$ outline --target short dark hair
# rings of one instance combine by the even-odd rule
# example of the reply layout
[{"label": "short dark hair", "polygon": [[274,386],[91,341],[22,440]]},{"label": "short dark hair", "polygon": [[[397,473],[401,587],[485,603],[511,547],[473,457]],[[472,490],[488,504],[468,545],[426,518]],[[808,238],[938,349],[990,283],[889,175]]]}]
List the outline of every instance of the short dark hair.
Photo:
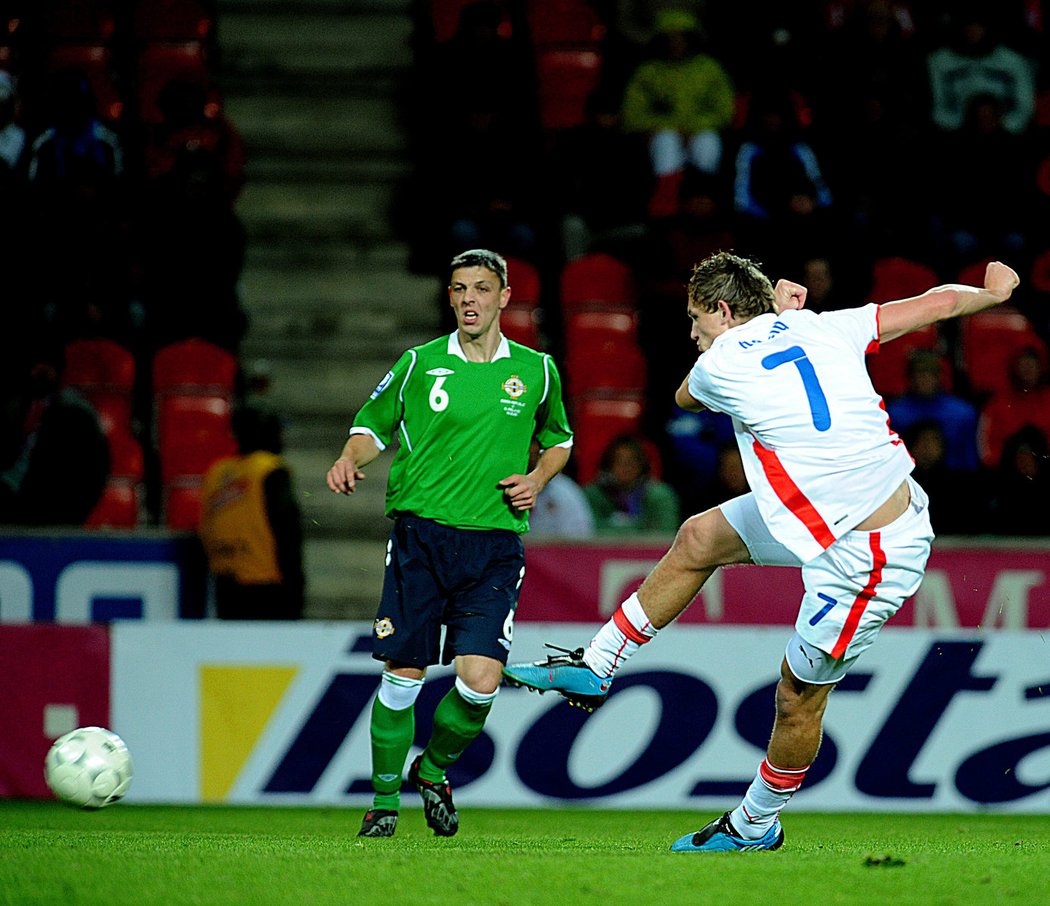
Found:
[{"label": "short dark hair", "polygon": [[508,285],[507,264],[505,259],[497,253],[486,249],[470,249],[458,254],[450,261],[449,272],[450,283],[452,272],[460,268],[480,266],[490,270],[500,278],[500,289],[504,288]]},{"label": "short dark hair", "polygon": [[759,262],[729,252],[721,251],[708,257],[694,267],[688,286],[688,298],[690,303],[705,311],[715,311],[719,300],[725,301],[733,315],[745,319],[773,311],[775,298],[773,285],[767,276],[761,272]]}]

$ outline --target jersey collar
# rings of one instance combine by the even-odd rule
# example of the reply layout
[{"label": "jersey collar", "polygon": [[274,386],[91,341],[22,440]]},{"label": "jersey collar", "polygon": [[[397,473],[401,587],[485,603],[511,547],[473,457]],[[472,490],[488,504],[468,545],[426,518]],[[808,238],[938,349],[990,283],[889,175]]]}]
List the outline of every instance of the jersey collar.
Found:
[{"label": "jersey collar", "polygon": [[[458,335],[458,331],[453,331],[448,338],[447,354],[458,357],[464,361],[469,361],[466,356],[462,348]],[[496,361],[503,358],[510,358],[510,353],[509,344],[507,338],[501,334],[500,342],[495,352],[490,361]]]}]

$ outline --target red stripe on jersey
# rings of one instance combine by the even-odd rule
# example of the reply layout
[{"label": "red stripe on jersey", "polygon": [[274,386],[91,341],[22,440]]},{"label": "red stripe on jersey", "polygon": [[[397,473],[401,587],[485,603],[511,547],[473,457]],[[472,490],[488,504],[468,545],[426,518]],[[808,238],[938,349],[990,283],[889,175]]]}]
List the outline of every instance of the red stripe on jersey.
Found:
[{"label": "red stripe on jersey", "polygon": [[802,784],[809,766],[799,769],[785,769],[774,766],[765,758],[759,767],[759,775],[762,781],[773,790],[781,792],[796,792]]},{"label": "red stripe on jersey", "polygon": [[613,614],[612,619],[619,630],[631,641],[641,645],[651,640],[646,636],[633,625],[620,607]]},{"label": "red stripe on jersey", "polygon": [[852,605],[839,637],[831,652],[831,657],[838,659],[844,654],[857,629],[861,617],[868,603],[874,596],[876,587],[882,579],[882,572],[886,562],[886,556],[881,547],[881,532],[871,532],[869,541],[873,564],[866,585],[858,595]]},{"label": "red stripe on jersey", "polygon": [[787,473],[775,451],[767,450],[756,439],[753,444],[753,449],[761,464],[767,479],[779,499],[806,527],[819,544],[826,549],[837,539],[808,499]]}]

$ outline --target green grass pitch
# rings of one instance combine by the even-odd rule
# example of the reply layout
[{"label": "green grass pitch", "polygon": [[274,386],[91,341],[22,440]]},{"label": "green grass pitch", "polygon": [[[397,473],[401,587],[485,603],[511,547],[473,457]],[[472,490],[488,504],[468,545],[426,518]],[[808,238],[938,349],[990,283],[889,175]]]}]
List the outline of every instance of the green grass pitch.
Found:
[{"label": "green grass pitch", "polygon": [[358,840],[361,809],[309,808],[116,806],[88,813],[50,802],[0,801],[0,904],[55,904],[253,904],[353,904],[389,906],[584,906],[588,904],[848,904],[1040,904],[1050,902],[1050,815],[988,815],[786,814],[786,842],[780,852],[699,856],[670,854],[670,842],[707,821],[711,815],[687,812],[611,811],[553,807],[545,810],[461,809],[461,830],[454,839],[432,837],[415,802],[403,811],[395,839]]}]

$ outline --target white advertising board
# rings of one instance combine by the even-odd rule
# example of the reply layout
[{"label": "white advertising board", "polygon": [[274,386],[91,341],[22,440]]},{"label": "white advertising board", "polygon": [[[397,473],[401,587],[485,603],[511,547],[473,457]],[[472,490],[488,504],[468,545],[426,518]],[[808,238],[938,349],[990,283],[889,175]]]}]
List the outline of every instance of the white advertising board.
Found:
[{"label": "white advertising board", "polygon": [[[113,625],[111,714],[135,757],[136,775],[129,801],[365,806],[369,803],[369,713],[381,666],[371,658],[369,623],[242,624],[125,622]],[[678,808],[713,812],[736,803],[761,760],[771,725],[773,690],[789,628],[673,626],[633,658],[618,676],[607,704],[589,717],[557,697],[504,687],[483,732],[450,773],[458,805],[541,806],[568,804],[623,808]],[[887,629],[829,700],[822,751],[791,808],[821,810],[1044,812],[1050,810],[1050,638],[1038,631]],[[594,624],[518,625],[512,661],[539,659],[547,640],[568,647],[586,643]],[[426,742],[433,707],[452,681],[450,668],[433,668],[417,706],[417,742]]]}]

